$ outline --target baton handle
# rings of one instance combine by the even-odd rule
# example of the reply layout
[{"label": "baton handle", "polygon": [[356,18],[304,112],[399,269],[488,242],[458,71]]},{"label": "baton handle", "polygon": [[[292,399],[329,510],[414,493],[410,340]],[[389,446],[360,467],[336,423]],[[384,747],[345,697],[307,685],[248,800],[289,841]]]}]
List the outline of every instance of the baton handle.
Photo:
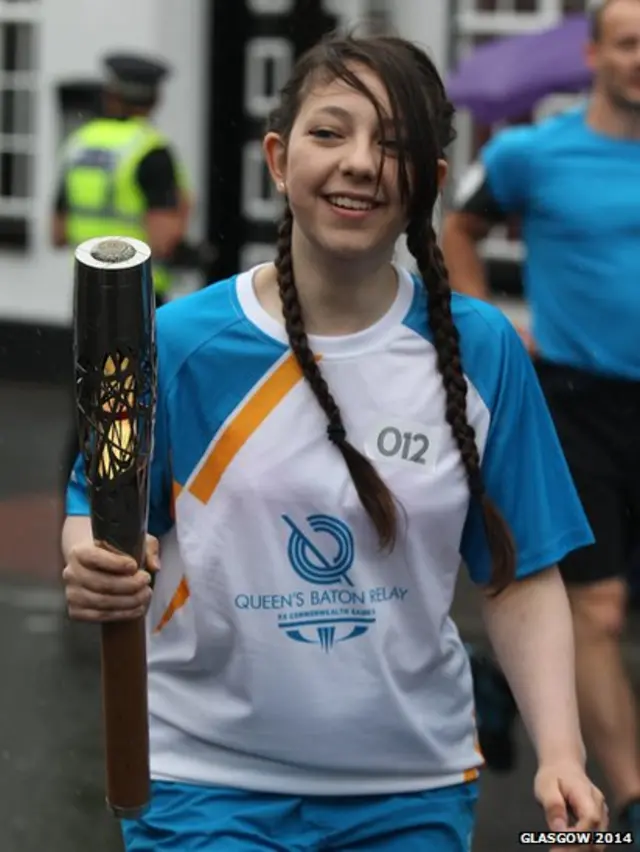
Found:
[{"label": "baton handle", "polygon": [[142,617],[134,620],[106,623],[102,625],[101,657],[104,731],[105,741],[107,806],[118,819],[135,819],[145,811],[150,799],[148,709],[146,663],[146,620]]},{"label": "baton handle", "polygon": [[[108,622],[102,625],[101,646],[101,659],[107,805],[115,817],[122,819],[136,819],[147,810],[150,798],[149,737],[147,676],[146,620],[144,616],[132,620]],[[113,552],[119,551],[111,545],[101,541],[100,546]],[[139,565],[143,558],[139,551],[134,556]]]}]

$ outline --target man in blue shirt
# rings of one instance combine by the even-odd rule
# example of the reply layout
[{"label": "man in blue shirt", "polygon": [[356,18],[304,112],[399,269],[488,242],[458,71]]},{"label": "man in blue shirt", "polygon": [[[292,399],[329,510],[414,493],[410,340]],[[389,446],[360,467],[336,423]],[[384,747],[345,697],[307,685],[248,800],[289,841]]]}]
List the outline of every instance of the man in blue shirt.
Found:
[{"label": "man in blue shirt", "polygon": [[443,245],[454,289],[482,299],[491,298],[476,246],[495,224],[517,215],[525,244],[524,287],[532,318],[531,335],[524,339],[536,361],[539,377],[597,543],[574,553],[561,566],[574,611],[578,681],[585,735],[608,780],[623,820],[640,842],[640,777],[634,696],[622,663],[620,646],[627,596],[624,574],[640,528],[640,6],[639,0],[603,0],[593,11],[592,36],[586,53],[595,78],[589,103],[537,125],[506,129],[489,142],[460,184],[452,213],[444,220]]}]

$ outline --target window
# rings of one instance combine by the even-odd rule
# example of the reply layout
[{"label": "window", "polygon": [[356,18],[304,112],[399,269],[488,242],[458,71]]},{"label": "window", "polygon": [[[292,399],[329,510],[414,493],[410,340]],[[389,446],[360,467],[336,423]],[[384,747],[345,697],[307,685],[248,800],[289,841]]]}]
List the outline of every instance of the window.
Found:
[{"label": "window", "polygon": [[38,31],[39,0],[0,0],[0,247],[22,249],[28,248],[34,188],[34,169],[36,130]]}]

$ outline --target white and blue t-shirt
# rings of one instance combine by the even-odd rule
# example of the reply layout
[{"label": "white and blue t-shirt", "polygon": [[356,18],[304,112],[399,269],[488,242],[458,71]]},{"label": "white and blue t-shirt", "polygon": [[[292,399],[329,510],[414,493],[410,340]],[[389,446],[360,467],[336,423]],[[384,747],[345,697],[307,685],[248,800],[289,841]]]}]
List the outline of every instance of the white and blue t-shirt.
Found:
[{"label": "white and blue t-shirt", "polygon": [[[466,651],[449,614],[462,555],[474,582],[484,585],[491,573],[478,507],[470,505],[465,472],[444,415],[444,393],[427,324],[426,299],[421,282],[399,267],[399,292],[388,314],[367,330],[340,338],[309,337],[340,410],[351,442],[371,459],[401,505],[399,539],[392,554],[380,553],[376,531],[362,508],[340,452],[327,440],[327,420],[296,364],[282,326],[262,308],[253,290],[254,269],[171,303],[157,313],[159,390],[148,531],[161,538],[161,564],[148,617],[151,767],[156,778],[294,794],[378,794],[434,788],[475,777],[482,762],[477,746],[471,673]],[[541,570],[592,539],[528,357],[509,321],[495,307],[454,295],[453,306],[469,388],[468,417],[476,432],[487,491],[505,516],[517,541],[519,577]],[[68,514],[89,513],[79,466],[68,491]]]},{"label": "white and blue t-shirt", "polygon": [[524,286],[532,317],[532,332],[542,358],[555,363],[613,377],[640,380],[640,274],[639,267],[640,219],[640,141],[611,138],[591,129],[586,120],[587,106],[583,105],[536,125],[511,128],[500,132],[480,153],[490,191],[504,212],[520,214],[526,251]]}]

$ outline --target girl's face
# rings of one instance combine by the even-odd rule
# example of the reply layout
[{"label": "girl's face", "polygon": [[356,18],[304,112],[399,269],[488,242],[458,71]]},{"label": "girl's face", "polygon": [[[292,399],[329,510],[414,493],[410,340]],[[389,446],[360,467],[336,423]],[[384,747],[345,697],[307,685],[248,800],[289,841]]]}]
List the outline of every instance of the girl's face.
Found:
[{"label": "girl's face", "polygon": [[[318,82],[305,95],[287,143],[276,134],[268,134],[264,143],[266,158],[273,178],[286,192],[296,226],[310,245],[340,260],[361,259],[368,254],[384,259],[391,259],[398,238],[407,227],[406,212],[400,198],[395,134],[388,95],[380,79],[366,67],[353,67],[354,71],[377,100],[387,125],[383,144],[376,109],[368,98],[340,79],[327,83]],[[384,146],[384,165],[378,182]]]}]

